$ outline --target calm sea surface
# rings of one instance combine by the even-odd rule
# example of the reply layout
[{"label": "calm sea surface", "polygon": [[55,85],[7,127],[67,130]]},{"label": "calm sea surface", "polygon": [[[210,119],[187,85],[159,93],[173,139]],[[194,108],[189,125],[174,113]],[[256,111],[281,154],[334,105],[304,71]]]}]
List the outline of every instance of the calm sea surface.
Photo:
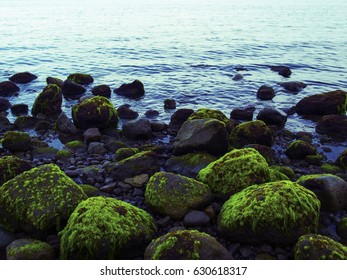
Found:
[{"label": "calm sea surface", "polygon": [[[347,2],[343,0],[317,1],[233,0],[169,0],[86,0],[82,1],[0,0],[0,81],[6,80],[15,72],[30,71],[40,77],[33,83],[21,86],[20,96],[9,99],[12,104],[25,103],[32,105],[35,98],[44,86],[46,77],[53,76],[64,79],[73,72],[91,73],[95,80],[94,85],[107,84],[113,89],[138,78],[145,84],[146,96],[138,101],[128,100],[113,94],[111,99],[116,107],[128,102],[142,116],[147,109],[156,109],[160,111],[160,119],[168,122],[173,111],[165,111],[162,106],[165,98],[174,98],[177,102],[177,108],[193,108],[208,107],[222,110],[228,117],[232,108],[254,104],[258,110],[265,106],[273,106],[283,110],[292,106],[303,97],[337,89],[347,90]],[[296,115],[289,117],[287,128],[296,131],[314,131],[314,123],[302,120]],[[308,84],[307,88],[296,95],[284,91],[278,84],[284,81],[301,81]],[[256,90],[264,84],[274,87],[277,95],[272,101],[260,101],[256,99]],[[289,80],[268,69],[272,65],[288,65],[294,72]],[[64,101],[64,110],[70,116],[71,106],[77,101]],[[238,73],[243,74],[243,80],[235,81],[231,78]]]}]

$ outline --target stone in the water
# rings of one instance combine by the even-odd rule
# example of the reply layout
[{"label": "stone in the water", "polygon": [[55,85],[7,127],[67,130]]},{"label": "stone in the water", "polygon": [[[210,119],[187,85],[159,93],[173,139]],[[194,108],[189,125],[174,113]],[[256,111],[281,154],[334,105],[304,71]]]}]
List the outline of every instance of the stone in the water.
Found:
[{"label": "stone in the water", "polygon": [[236,108],[232,110],[230,114],[230,118],[236,120],[240,120],[251,121],[253,118],[253,114],[255,110],[255,107],[251,106],[247,107],[241,108]]},{"label": "stone in the water", "polygon": [[123,135],[128,138],[131,139],[150,139],[152,136],[152,129],[149,120],[145,119],[140,119],[136,121],[130,121],[127,123],[123,124],[122,129]]},{"label": "stone in the water", "polygon": [[194,112],[194,110],[190,109],[178,109],[171,117],[171,119],[168,127],[169,131],[173,133],[177,133],[183,124]]},{"label": "stone in the water", "polygon": [[304,83],[302,82],[292,81],[290,82],[284,82],[280,84],[283,87],[288,91],[295,93],[297,93],[301,91],[302,90],[308,86]]},{"label": "stone in the water", "polygon": [[0,98],[0,112],[8,110],[11,106],[10,102],[6,99],[4,98]]},{"label": "stone in the water", "polygon": [[164,102],[164,109],[175,109],[176,107],[176,101],[173,99],[165,99]]},{"label": "stone in the water", "polygon": [[292,72],[289,67],[285,66],[271,66],[270,69],[275,72],[278,72],[278,74],[286,78],[291,77],[289,76],[293,73]]},{"label": "stone in the water", "polygon": [[53,84],[58,86],[58,87],[62,88],[63,84],[63,80],[62,80],[58,78],[51,77],[47,77],[46,80],[47,85]]},{"label": "stone in the water", "polygon": [[124,96],[131,99],[137,99],[141,97],[145,94],[144,86],[142,82],[138,80],[135,80],[131,83],[127,84],[123,84],[118,88],[114,90],[115,93],[119,95]]},{"label": "stone in the water", "polygon": [[124,119],[135,119],[140,115],[137,112],[129,108],[132,106],[125,104],[117,108],[117,110],[119,118]]},{"label": "stone in the water", "polygon": [[67,80],[70,80],[77,84],[82,85],[87,85],[91,83],[93,83],[94,80],[92,76],[88,74],[76,73],[72,74],[70,74],[67,78]]},{"label": "stone in the water", "polygon": [[22,73],[17,73],[10,77],[9,80],[15,83],[21,84],[25,84],[30,82],[38,78],[37,76],[28,72],[20,72]]},{"label": "stone in the water", "polygon": [[275,93],[274,89],[271,87],[265,86],[267,85],[263,85],[258,89],[257,94],[257,98],[261,100],[270,100],[274,98],[276,94]]},{"label": "stone in the water", "polygon": [[61,112],[62,110],[61,108],[62,104],[62,92],[60,87],[54,84],[53,84],[46,86],[43,90],[36,98],[33,105],[32,110],[32,116],[36,116],[40,113],[44,114],[50,117],[55,116],[57,117]]},{"label": "stone in the water", "polygon": [[316,126],[316,132],[321,134],[325,134],[333,137],[346,138],[347,138],[347,117],[343,115],[326,115],[321,118],[318,122]]},{"label": "stone in the water", "polygon": [[145,116],[149,118],[154,118],[158,116],[159,116],[160,112],[159,114],[159,111],[151,109],[149,111],[148,109],[145,113]]},{"label": "stone in the water", "polygon": [[75,99],[84,94],[86,90],[83,86],[76,83],[70,80],[65,80],[62,86],[62,94],[66,97],[73,98]]},{"label": "stone in the water", "polygon": [[0,96],[1,96],[5,97],[14,95],[19,92],[20,88],[12,82],[10,81],[3,81],[5,82],[0,82]]},{"label": "stone in the water", "polygon": [[268,125],[275,125],[279,127],[283,127],[285,124],[287,120],[287,116],[286,113],[281,110],[275,108],[269,107],[262,109],[257,116],[257,120],[261,120],[265,122]]},{"label": "stone in the water", "polygon": [[239,73],[235,74],[232,78],[233,81],[239,81],[243,79],[243,75]]},{"label": "stone in the water", "polygon": [[99,85],[92,88],[92,94],[98,96],[103,96],[107,98],[110,98],[111,96],[111,88],[107,85]]},{"label": "stone in the water", "polygon": [[16,116],[25,115],[27,115],[29,110],[28,105],[26,104],[15,104],[13,105],[12,105],[10,109],[11,109],[12,114]]}]

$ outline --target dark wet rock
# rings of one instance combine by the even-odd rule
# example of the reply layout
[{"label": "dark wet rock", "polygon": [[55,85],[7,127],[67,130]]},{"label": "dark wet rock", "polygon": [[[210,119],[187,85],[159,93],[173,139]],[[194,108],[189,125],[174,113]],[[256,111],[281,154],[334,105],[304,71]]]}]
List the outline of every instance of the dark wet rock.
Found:
[{"label": "dark wet rock", "polygon": [[147,174],[151,176],[156,172],[158,172],[160,168],[158,164],[156,154],[152,152],[148,151],[144,151],[136,154],[121,161],[115,163],[111,163],[105,167],[105,172],[115,180],[113,181],[122,181],[127,178],[131,178],[143,174]]},{"label": "dark wet rock", "polygon": [[141,119],[134,121],[130,121],[127,123],[123,124],[122,128],[123,134],[126,138],[133,139],[149,139],[152,137],[152,133],[151,124],[148,119]]},{"label": "dark wet rock", "polygon": [[58,117],[55,123],[55,129],[60,132],[71,134],[77,134],[79,131],[74,124],[67,116],[63,111]]},{"label": "dark wet rock", "polygon": [[147,260],[229,260],[231,257],[227,249],[222,245],[213,237],[205,233],[194,230],[177,230],[166,234],[152,241],[146,249],[144,258]]},{"label": "dark wet rock", "polygon": [[111,96],[111,88],[107,85],[99,85],[92,88],[92,94],[98,96],[103,96],[107,98],[110,98]]},{"label": "dark wet rock", "polygon": [[145,116],[149,118],[153,118],[158,117],[160,113],[159,112],[159,111],[151,109],[149,111],[148,109],[145,113]]},{"label": "dark wet rock", "polygon": [[177,133],[183,124],[194,112],[194,110],[190,109],[178,109],[171,117],[171,119],[168,127],[169,131],[173,133]]},{"label": "dark wet rock", "polygon": [[62,93],[65,97],[74,98],[75,95],[75,99],[85,93],[86,89],[83,86],[76,83],[70,80],[66,80],[63,82],[62,89]]},{"label": "dark wet rock", "polygon": [[0,116],[0,121],[1,129],[5,130],[6,131],[5,127],[8,127],[6,126],[10,127],[11,125],[11,123],[8,118],[4,116]]},{"label": "dark wet rock", "polygon": [[346,111],[347,101],[346,103],[347,97],[347,92],[341,90],[332,91],[320,94],[316,94],[308,97],[306,97],[299,101],[296,105],[296,110],[299,115],[329,115],[334,114],[345,115]]},{"label": "dark wet rock", "polygon": [[35,100],[31,111],[33,116],[37,116],[40,113],[44,114],[50,117],[54,116],[58,116],[61,113],[62,109],[61,110],[62,102],[62,93],[61,88],[56,85],[53,84],[46,86],[41,93],[37,96]]},{"label": "dark wet rock", "polygon": [[164,172],[156,172],[150,179],[146,186],[145,197],[145,201],[146,205],[155,211],[164,215],[166,215],[176,220],[180,220],[193,209],[201,209],[209,204],[212,199],[212,194],[210,188],[206,185],[194,179],[172,173]]},{"label": "dark wet rock", "polygon": [[52,126],[50,122],[48,121],[43,120],[38,122],[37,122],[34,127],[34,130],[40,132],[45,132],[52,128]]},{"label": "dark wet rock", "polygon": [[179,174],[188,177],[192,178],[196,178],[196,177],[200,170],[204,168],[209,164],[217,159],[217,158],[207,153],[199,153],[195,152],[180,156],[173,156],[167,160],[164,167],[166,171]]},{"label": "dark wet rock", "polygon": [[228,140],[228,136],[226,128],[224,123],[218,120],[214,119],[195,119],[186,121],[182,126],[177,135],[174,144],[174,155],[180,155],[197,151],[204,151],[209,153],[213,155],[220,156],[226,153],[229,147]]},{"label": "dark wet rock", "polygon": [[26,104],[15,104],[11,106],[11,111],[13,115],[18,116],[23,115],[27,115],[29,110],[28,105]]},{"label": "dark wet rock", "polygon": [[270,100],[274,98],[276,94],[275,93],[274,89],[271,87],[265,86],[267,85],[263,85],[258,89],[257,94],[257,98],[261,100]]},{"label": "dark wet rock", "polygon": [[81,150],[85,151],[87,149],[87,145],[83,142],[78,140],[73,140],[75,141],[71,141],[65,144],[65,148],[69,151],[73,152],[77,152],[77,151]]},{"label": "dark wet rock", "polygon": [[328,174],[315,174],[311,175],[305,175],[301,177],[296,182],[301,185],[315,193],[321,203],[321,210],[326,211],[333,212],[347,208],[347,182],[338,177],[334,175]]},{"label": "dark wet rock", "polygon": [[168,127],[166,123],[158,121],[151,121],[150,124],[151,124],[151,128],[153,132],[161,132],[167,129],[167,127]]},{"label": "dark wet rock", "polygon": [[135,80],[131,83],[127,84],[123,84],[118,88],[114,90],[115,93],[119,95],[124,96],[131,99],[137,99],[141,97],[145,94],[144,86],[142,82],[138,80]]},{"label": "dark wet rock", "polygon": [[63,84],[63,80],[62,80],[58,78],[52,77],[47,77],[46,80],[47,85],[53,84],[58,86],[58,87],[62,88]]},{"label": "dark wet rock", "polygon": [[261,120],[267,124],[268,125],[275,125],[279,127],[283,127],[285,124],[287,120],[287,116],[286,113],[281,110],[274,108],[265,108],[261,110],[257,116],[257,120]]},{"label": "dark wet rock", "polygon": [[105,147],[106,149],[112,153],[115,153],[118,149],[122,148],[126,148],[128,146],[124,143],[116,140],[110,140],[106,142]]},{"label": "dark wet rock", "polygon": [[183,222],[183,224],[187,227],[205,226],[209,225],[211,220],[210,218],[205,212],[201,211],[194,210],[185,215]]},{"label": "dark wet rock", "polygon": [[318,221],[320,210],[320,203],[314,193],[297,184],[290,181],[278,181],[263,184],[250,186],[231,196],[229,200],[225,202],[220,213],[217,227],[219,234],[233,242],[256,244],[262,243],[273,244],[293,244],[301,235],[309,233],[316,232],[318,225]]},{"label": "dark wet rock", "polygon": [[325,134],[334,137],[347,138],[347,118],[346,116],[338,115],[326,115],[321,118],[318,122],[316,126],[316,132],[321,134]]},{"label": "dark wet rock", "polygon": [[2,145],[4,148],[9,150],[13,152],[24,152],[30,150],[31,138],[29,134],[30,133],[23,132],[11,131],[7,131],[4,135],[2,141]]},{"label": "dark wet rock", "polygon": [[317,234],[306,234],[308,235],[301,236],[297,242],[294,249],[294,258],[297,260],[347,260],[347,248],[340,243],[336,242],[330,238]]},{"label": "dark wet rock", "polygon": [[233,81],[239,81],[243,79],[243,75],[239,73],[235,74],[232,78]]},{"label": "dark wet rock", "polygon": [[233,109],[230,114],[230,118],[236,120],[241,120],[250,121],[253,119],[253,115],[255,110],[255,107],[251,106],[250,107],[238,108]]},{"label": "dark wet rock", "polygon": [[340,222],[337,223],[336,230],[337,233],[341,239],[342,243],[345,243],[343,244],[347,245],[347,217],[343,218],[342,218]]},{"label": "dark wet rock", "polygon": [[0,158],[0,185],[22,173],[25,171],[29,170],[32,168],[31,163],[27,161],[14,156],[5,156]]},{"label": "dark wet rock", "polygon": [[98,196],[89,198],[79,204],[72,214],[66,227],[59,233],[60,243],[60,259],[91,260],[99,260],[129,259],[138,257],[142,255],[146,247],[155,236],[157,231],[157,228],[154,220],[150,214],[143,210],[123,201],[108,197]]},{"label": "dark wet rock", "polygon": [[336,164],[345,170],[347,170],[347,149],[345,150],[337,157]]},{"label": "dark wet rock", "polygon": [[67,80],[70,80],[77,84],[82,85],[86,85],[90,84],[94,82],[94,80],[92,76],[88,74],[74,73],[75,74],[70,74],[67,78]]},{"label": "dark wet rock", "polygon": [[47,159],[51,160],[55,159],[57,154],[59,150],[55,148],[51,147],[39,147],[41,148],[37,148],[33,149],[32,154],[35,159]]},{"label": "dark wet rock", "polygon": [[0,96],[6,97],[8,96],[12,96],[19,92],[19,87],[12,82],[10,81],[3,81],[5,82],[0,82]]},{"label": "dark wet rock", "polygon": [[290,82],[284,82],[280,84],[283,87],[288,91],[295,93],[297,93],[301,91],[302,90],[308,86],[304,83],[302,82],[292,81]]},{"label": "dark wet rock", "polygon": [[90,128],[83,132],[84,139],[86,143],[95,142],[99,142],[101,139],[101,134],[99,128]]},{"label": "dark wet rock", "polygon": [[285,66],[271,66],[270,69],[275,72],[278,72],[278,74],[286,78],[291,77],[289,76],[293,73],[292,72],[289,67]]},{"label": "dark wet rock", "polygon": [[0,111],[4,111],[8,110],[11,106],[10,102],[6,99],[4,98],[0,98]]},{"label": "dark wet rock", "polygon": [[19,129],[28,128],[34,128],[34,126],[41,120],[35,117],[27,116],[19,116],[19,118],[18,116],[14,122],[14,126]]},{"label": "dark wet rock", "polygon": [[119,148],[115,153],[114,158],[116,161],[120,161],[130,157],[140,152],[141,151],[137,148],[131,148],[125,147],[127,148]]},{"label": "dark wet rock", "polygon": [[88,153],[91,154],[96,154],[101,155],[106,153],[107,152],[106,148],[105,148],[103,143],[97,142],[91,142],[88,147]]},{"label": "dark wet rock", "polygon": [[77,128],[83,129],[94,128],[96,127],[100,129],[111,128],[117,127],[118,123],[118,114],[112,103],[106,98],[101,96],[95,96],[85,100],[77,105],[73,106],[72,111],[72,118],[74,123]]},{"label": "dark wet rock", "polygon": [[275,164],[276,160],[276,154],[274,150],[271,147],[263,145],[255,144],[250,144],[243,147],[246,148],[252,148],[258,151],[265,159],[269,165]]},{"label": "dark wet rock", "polygon": [[135,119],[140,115],[137,112],[130,109],[130,105],[126,104],[124,104],[117,108],[117,110],[119,118],[124,119],[128,119],[133,120],[131,119]]},{"label": "dark wet rock", "polygon": [[251,121],[240,124],[233,129],[230,135],[230,143],[233,147],[237,148],[241,148],[246,145],[251,144],[258,144],[267,146],[271,147],[273,143],[273,139],[271,131],[263,121],[258,120],[256,121]]},{"label": "dark wet rock", "polygon": [[295,142],[290,143],[285,152],[288,157],[288,158],[293,159],[299,160],[301,159],[305,159],[306,156],[315,155],[319,154],[318,153],[317,150],[314,146],[309,143],[305,141],[299,140],[293,141]]},{"label": "dark wet rock", "polygon": [[9,231],[4,228],[0,225],[0,259],[2,260],[6,259],[6,247],[12,242],[17,239],[16,235]]},{"label": "dark wet rock", "polygon": [[30,82],[38,78],[37,76],[32,74],[28,72],[20,72],[22,73],[17,73],[10,77],[9,80],[12,82],[20,84],[25,84]]},{"label": "dark wet rock", "polygon": [[140,188],[145,186],[147,183],[149,179],[149,178],[148,174],[142,174],[135,176],[131,178],[126,178],[124,181],[125,183],[130,185],[136,188]]},{"label": "dark wet rock", "polygon": [[6,250],[7,260],[55,260],[55,251],[53,247],[49,244],[45,242],[38,240],[30,239],[26,239],[17,239],[7,246]]},{"label": "dark wet rock", "polygon": [[176,101],[173,99],[165,99],[164,102],[164,109],[176,109]]}]

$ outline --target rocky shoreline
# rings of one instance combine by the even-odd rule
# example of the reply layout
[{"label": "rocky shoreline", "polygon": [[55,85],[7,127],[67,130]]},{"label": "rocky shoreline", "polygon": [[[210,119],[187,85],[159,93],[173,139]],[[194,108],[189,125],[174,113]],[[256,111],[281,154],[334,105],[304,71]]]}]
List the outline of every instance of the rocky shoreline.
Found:
[{"label": "rocky shoreline", "polygon": [[[0,174],[0,259],[280,259],[347,259],[347,156],[347,150],[339,155],[335,162],[329,161],[324,153],[319,153],[317,143],[312,143],[313,135],[306,132],[294,133],[285,129],[287,115],[296,113],[317,120],[316,132],[322,135],[321,139],[339,138],[345,140],[347,93],[341,90],[317,94],[304,98],[284,112],[275,108],[264,108],[255,116],[253,107],[234,108],[228,118],[221,111],[204,108],[195,111],[182,108],[177,109],[175,100],[165,100],[163,106],[173,111],[170,123],[160,122],[159,112],[154,109],[146,112],[146,117],[142,118],[126,104],[116,109],[108,99],[113,91],[106,85],[96,85],[91,91],[93,95],[85,95],[85,86],[95,82],[92,76],[78,73],[69,75],[65,81],[51,77],[47,78],[47,85],[37,97],[31,111],[23,104],[10,105],[7,98],[21,93],[17,84],[33,82],[37,76],[27,73],[18,73],[0,84],[1,125]],[[114,93],[134,100],[145,97],[145,87],[139,80],[115,88]],[[71,119],[61,111],[63,98],[80,100],[72,109]],[[275,94],[271,87],[261,86],[255,95],[259,100],[270,100]],[[287,91],[298,92],[307,85],[300,82],[287,82],[282,84]],[[270,69],[288,78],[291,73],[287,67],[274,67]],[[5,115],[8,110],[18,116],[12,124]],[[329,151],[322,141],[319,145],[320,150]],[[56,141],[62,144],[60,148],[52,144]],[[119,119],[126,120],[120,128]]]}]

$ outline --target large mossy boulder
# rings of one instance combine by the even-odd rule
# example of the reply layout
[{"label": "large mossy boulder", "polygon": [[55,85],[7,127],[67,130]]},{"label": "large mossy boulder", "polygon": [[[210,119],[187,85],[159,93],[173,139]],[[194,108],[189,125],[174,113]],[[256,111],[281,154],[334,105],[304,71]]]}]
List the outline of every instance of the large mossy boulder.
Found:
[{"label": "large mossy boulder", "polygon": [[174,155],[181,155],[193,152],[200,151],[204,151],[216,156],[220,156],[224,154],[228,151],[229,144],[228,143],[228,136],[225,124],[217,119],[200,119],[188,120],[183,124],[178,133],[175,140],[174,144]]},{"label": "large mossy boulder", "polygon": [[152,241],[146,249],[144,258],[148,260],[226,260],[231,259],[230,252],[213,237],[205,233],[200,232],[196,230],[178,230],[176,231],[170,232]]},{"label": "large mossy boulder", "polygon": [[11,151],[12,152],[24,152],[30,150],[31,140],[30,134],[26,132],[8,131],[4,134],[2,141],[2,145],[3,147],[4,148]]},{"label": "large mossy boulder", "polygon": [[78,204],[87,197],[79,186],[54,164],[47,164],[24,172],[0,186],[0,222],[11,229],[17,230],[22,230],[34,236],[40,236],[47,233],[61,230],[70,215]]},{"label": "large mossy boulder", "polygon": [[67,79],[72,81],[77,84],[82,85],[87,85],[94,82],[94,80],[92,76],[88,74],[78,73],[73,73],[75,74],[70,74],[67,78]]},{"label": "large mossy boulder", "polygon": [[316,194],[321,203],[321,209],[325,211],[334,212],[340,210],[347,209],[347,182],[342,179],[341,178],[331,174],[314,174],[312,175],[305,175],[301,177],[297,180],[297,183],[310,190]]},{"label": "large mossy boulder", "polygon": [[212,199],[212,194],[210,188],[206,185],[191,178],[167,172],[156,172],[150,179],[146,186],[145,197],[145,204],[157,212],[171,217],[178,220],[183,218],[191,209],[199,209],[209,204]]},{"label": "large mossy boulder", "polygon": [[5,156],[0,158],[0,186],[7,181],[26,171],[31,169],[32,168],[31,163],[27,161],[14,156]]},{"label": "large mossy boulder", "polygon": [[290,143],[287,148],[285,152],[289,159],[301,160],[304,159],[308,156],[314,156],[318,154],[317,149],[311,144],[305,141],[301,140],[297,140],[295,141]]},{"label": "large mossy boulder", "polygon": [[54,249],[49,243],[43,242],[39,240],[29,239],[18,239],[9,244],[6,249],[6,256],[7,260],[51,260],[55,259],[55,253]]},{"label": "large mossy boulder", "polygon": [[267,162],[255,149],[248,148],[246,149],[233,150],[217,160],[211,163],[205,168],[198,173],[197,180],[198,180],[210,186],[212,192],[225,199],[247,187],[254,184],[259,184],[267,182],[270,180],[270,174]]},{"label": "large mossy boulder", "polygon": [[314,193],[298,184],[288,181],[278,181],[263,184],[250,186],[239,192],[231,196],[229,200],[224,203],[221,210],[218,221],[218,232],[223,236],[233,242],[255,243],[284,244],[294,244],[300,236],[317,231],[320,208],[320,203]]},{"label": "large mossy boulder", "polygon": [[79,204],[72,214],[65,228],[59,233],[60,241],[60,259],[88,259],[92,260],[99,259],[127,259],[141,255],[148,244],[155,236],[157,230],[155,222],[151,215],[145,211],[130,204],[116,199],[104,197],[91,197]]},{"label": "large mossy boulder", "polygon": [[334,114],[343,115],[346,113],[347,99],[347,92],[341,90],[332,91],[320,94],[316,94],[311,96],[306,97],[299,101],[296,105],[296,112],[300,115],[329,115]]},{"label": "large mossy boulder", "polygon": [[249,144],[258,144],[267,146],[271,147],[273,143],[273,139],[271,131],[263,121],[259,120],[255,121],[251,121],[240,124],[233,129],[230,135],[230,145],[236,148],[241,148]]},{"label": "large mossy boulder", "polygon": [[316,234],[308,234],[300,237],[294,248],[294,258],[297,260],[347,260],[347,247],[339,243],[328,237]]},{"label": "large mossy boulder", "polygon": [[118,116],[117,111],[111,102],[106,98],[102,96],[96,96],[87,99],[80,103],[76,105],[72,108],[72,115],[73,121],[76,127],[81,129],[85,129],[97,127],[98,129],[113,128],[117,127],[118,121]]},{"label": "large mossy boulder", "polygon": [[62,92],[60,87],[54,84],[53,84],[46,86],[43,90],[36,98],[32,108],[32,116],[36,116],[41,113],[46,115],[50,117],[53,116],[57,116],[61,113],[62,99]]}]

